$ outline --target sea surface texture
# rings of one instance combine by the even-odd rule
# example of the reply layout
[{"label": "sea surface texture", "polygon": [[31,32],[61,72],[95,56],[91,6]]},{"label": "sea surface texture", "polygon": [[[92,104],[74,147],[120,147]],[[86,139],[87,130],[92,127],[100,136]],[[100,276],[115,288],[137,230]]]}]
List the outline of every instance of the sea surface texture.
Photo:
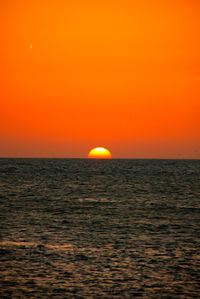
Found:
[{"label": "sea surface texture", "polygon": [[117,160],[57,159],[0,159],[0,227],[1,231],[0,248],[0,298],[168,298],[198,298],[200,294],[200,160]]}]

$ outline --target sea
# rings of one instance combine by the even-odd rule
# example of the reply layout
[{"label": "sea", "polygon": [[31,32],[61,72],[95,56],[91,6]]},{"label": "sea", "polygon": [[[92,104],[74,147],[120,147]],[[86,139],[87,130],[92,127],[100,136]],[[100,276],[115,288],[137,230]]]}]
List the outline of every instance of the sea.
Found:
[{"label": "sea", "polygon": [[0,159],[0,298],[200,298],[200,160],[168,160],[112,159],[108,160],[78,159]]}]

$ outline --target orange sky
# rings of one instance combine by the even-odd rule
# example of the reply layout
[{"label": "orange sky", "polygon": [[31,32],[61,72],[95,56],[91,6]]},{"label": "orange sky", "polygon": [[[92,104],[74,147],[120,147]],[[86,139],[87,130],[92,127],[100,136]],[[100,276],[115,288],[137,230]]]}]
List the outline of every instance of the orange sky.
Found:
[{"label": "orange sky", "polygon": [[200,0],[112,0],[91,1],[65,0],[0,0],[0,99],[1,103],[0,122],[0,157],[86,157],[91,148],[101,146],[108,148],[114,158],[200,158],[200,41],[199,37],[200,27]]}]

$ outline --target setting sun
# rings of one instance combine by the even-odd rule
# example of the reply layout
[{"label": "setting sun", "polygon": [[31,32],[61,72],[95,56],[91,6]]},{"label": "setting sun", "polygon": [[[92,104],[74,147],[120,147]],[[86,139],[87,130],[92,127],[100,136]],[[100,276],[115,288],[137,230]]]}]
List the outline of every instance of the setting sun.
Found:
[{"label": "setting sun", "polygon": [[111,159],[112,157],[111,153],[106,149],[102,147],[98,147],[93,149],[89,152],[88,157],[88,158],[97,159]]}]

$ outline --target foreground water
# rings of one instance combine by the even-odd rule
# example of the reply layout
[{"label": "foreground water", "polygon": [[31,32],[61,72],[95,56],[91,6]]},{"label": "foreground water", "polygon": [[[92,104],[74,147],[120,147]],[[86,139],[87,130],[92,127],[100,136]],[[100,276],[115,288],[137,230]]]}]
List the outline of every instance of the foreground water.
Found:
[{"label": "foreground water", "polygon": [[0,221],[1,229],[0,252],[0,298],[125,298],[140,297],[157,298],[198,297],[200,289],[200,230],[200,210],[199,206],[200,192],[199,184],[200,172],[200,160],[101,160],[67,159],[0,159]]}]

